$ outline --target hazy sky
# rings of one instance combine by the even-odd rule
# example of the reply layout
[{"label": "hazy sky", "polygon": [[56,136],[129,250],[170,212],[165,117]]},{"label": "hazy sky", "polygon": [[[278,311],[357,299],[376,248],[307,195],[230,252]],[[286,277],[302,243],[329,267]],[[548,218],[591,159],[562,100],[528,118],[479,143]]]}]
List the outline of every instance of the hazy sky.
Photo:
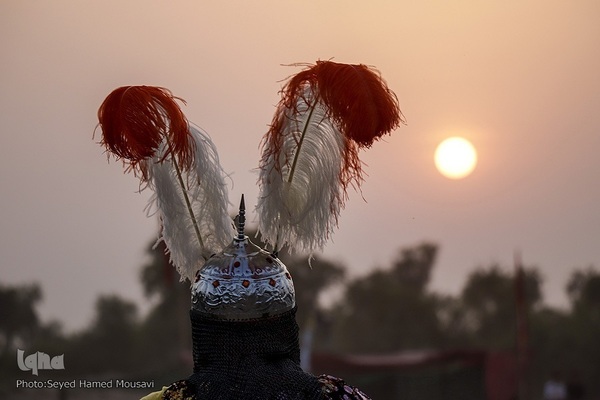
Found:
[{"label": "hazy sky", "polygon": [[[142,211],[151,193],[136,193],[139,184],[133,176],[123,174],[120,162],[109,162],[93,138],[97,110],[104,97],[117,86],[137,84],[165,86],[187,101],[186,116],[209,132],[217,146],[224,169],[232,175],[231,202],[235,204],[244,192],[249,209],[255,205],[259,141],[270,123],[283,79],[300,70],[283,64],[328,60],[377,66],[397,96],[408,123],[361,155],[369,175],[360,194],[352,192],[333,243],[326,248],[325,256],[345,263],[356,277],[376,266],[387,266],[401,248],[432,240],[441,246],[431,288],[456,295],[473,268],[497,262],[511,269],[514,250],[520,250],[525,264],[538,266],[544,277],[545,300],[552,305],[565,305],[564,285],[573,268],[600,266],[600,4],[597,0],[496,2],[472,1],[291,1],[156,1],[0,0],[0,183],[2,192],[0,212],[0,283],[41,282],[44,290],[43,319],[61,319],[69,330],[82,327],[92,319],[94,301],[99,294],[116,293],[135,302],[144,300],[138,278],[148,244],[156,237],[157,222]],[[457,181],[442,177],[434,167],[433,154],[438,142],[449,135],[461,135],[472,141],[479,153],[479,165],[470,177]]]}]

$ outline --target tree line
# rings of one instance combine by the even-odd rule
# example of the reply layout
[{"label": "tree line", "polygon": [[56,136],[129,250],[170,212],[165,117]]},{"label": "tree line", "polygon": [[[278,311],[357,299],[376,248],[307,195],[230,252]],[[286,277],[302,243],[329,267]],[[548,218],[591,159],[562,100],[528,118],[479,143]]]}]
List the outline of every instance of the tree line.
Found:
[{"label": "tree line", "polygon": [[[474,349],[490,351],[515,350],[518,320],[515,299],[515,272],[512,267],[494,264],[475,268],[468,276],[460,293],[455,296],[438,294],[428,288],[439,248],[434,243],[421,243],[400,250],[391,264],[356,279],[349,279],[344,265],[317,257],[309,266],[306,256],[280,254],[281,258],[291,271],[296,289],[298,309],[297,318],[302,331],[313,331],[312,351],[336,354],[385,354],[422,349]],[[42,323],[36,307],[42,300],[42,288],[36,284],[17,286],[0,285],[0,374],[5,377],[15,377],[23,373],[15,367],[16,348],[66,355],[68,366],[61,376],[91,377],[108,376],[135,379],[154,379],[158,387],[189,375],[191,371],[191,338],[189,320],[189,283],[182,283],[161,247],[148,246],[148,261],[140,268],[140,279],[146,298],[154,306],[142,317],[135,302],[113,295],[102,295],[96,300],[93,322],[77,333],[65,335],[58,321]],[[542,294],[543,276],[536,266],[523,266],[524,307],[527,324],[528,359],[527,380],[533,390],[531,399],[539,398],[542,383],[553,371],[576,372],[585,384],[588,394],[600,396],[600,283],[600,273],[592,267],[574,270],[565,288],[569,301],[569,308],[559,309],[545,305]],[[334,288],[341,293],[334,302],[321,301]],[[12,390],[12,379],[3,379],[0,393]]]}]

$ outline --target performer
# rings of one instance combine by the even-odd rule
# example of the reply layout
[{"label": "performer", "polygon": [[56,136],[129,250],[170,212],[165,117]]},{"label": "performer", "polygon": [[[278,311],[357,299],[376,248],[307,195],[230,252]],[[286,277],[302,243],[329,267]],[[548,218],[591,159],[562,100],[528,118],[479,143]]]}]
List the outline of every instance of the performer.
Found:
[{"label": "performer", "polygon": [[235,228],[228,214],[227,188],[215,148],[208,135],[188,122],[170,91],[163,88],[144,86],[121,87],[112,92],[101,105],[98,114],[102,135],[101,144],[141,180],[143,186],[152,189],[151,208],[159,215],[162,227],[161,240],[165,241],[172,262],[183,278],[192,281],[192,303],[191,316],[194,370],[192,376],[143,398],[147,400],[256,399],[289,400],[314,399],[369,399],[363,392],[328,374],[317,377],[301,370],[294,286],[291,275],[277,256],[279,248],[312,252],[323,247],[336,226],[349,183],[360,187],[362,176],[358,151],[394,129],[403,121],[396,97],[376,71],[369,67],[319,61],[294,76],[286,83],[270,129],[263,139],[260,164],[259,233],[272,250],[268,251],[255,246],[245,234],[245,207],[243,195]]}]

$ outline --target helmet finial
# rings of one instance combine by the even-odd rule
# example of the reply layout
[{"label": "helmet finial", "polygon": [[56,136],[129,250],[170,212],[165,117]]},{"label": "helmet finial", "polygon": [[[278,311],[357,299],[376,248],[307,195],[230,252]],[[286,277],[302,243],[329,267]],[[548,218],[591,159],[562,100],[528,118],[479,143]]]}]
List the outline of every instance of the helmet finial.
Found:
[{"label": "helmet finial", "polygon": [[245,239],[245,235],[244,231],[245,227],[245,205],[244,196],[242,193],[239,209],[239,213],[237,219],[237,229],[238,233],[237,240],[241,241]]}]

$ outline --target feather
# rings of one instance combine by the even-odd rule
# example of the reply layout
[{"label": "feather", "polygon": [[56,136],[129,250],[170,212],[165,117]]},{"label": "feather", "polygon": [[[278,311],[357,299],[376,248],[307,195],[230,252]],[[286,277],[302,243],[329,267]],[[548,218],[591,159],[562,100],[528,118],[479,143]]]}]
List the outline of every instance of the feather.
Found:
[{"label": "feather", "polygon": [[362,164],[358,156],[359,149],[369,147],[382,136],[389,133],[404,121],[396,97],[376,71],[363,65],[352,65],[318,61],[315,65],[293,76],[285,85],[271,125],[262,142],[262,156],[259,168],[260,195],[257,207],[259,215],[259,229],[262,239],[274,247],[274,252],[286,244],[292,251],[304,251],[311,252],[322,249],[337,226],[340,213],[347,199],[347,186],[352,185],[359,189],[362,181]]},{"label": "feather", "polygon": [[102,130],[102,139],[100,144],[106,147],[107,151],[123,161],[135,174],[140,173],[143,181],[147,180],[147,171],[140,167],[140,161],[150,158],[154,155],[165,137],[169,143],[168,150],[163,154],[163,158],[173,154],[182,169],[188,170],[192,167],[194,150],[189,135],[188,122],[175,100],[179,100],[185,103],[182,99],[173,96],[169,90],[164,88],[148,86],[125,86],[116,89],[110,93],[101,105],[98,112],[99,124]]},{"label": "feather", "polygon": [[162,225],[162,234],[160,239],[165,241],[172,262],[177,268],[182,277],[192,280],[204,260],[208,259],[210,255],[219,251],[228,244],[235,233],[227,208],[228,202],[223,200],[228,198],[227,187],[223,179],[224,173],[219,163],[216,148],[206,133],[191,126],[190,133],[195,145],[195,162],[194,169],[187,172],[180,170],[176,162],[159,162],[167,148],[164,143],[160,151],[146,167],[150,177],[149,186],[155,191],[150,201],[150,214],[154,210],[159,214]]},{"label": "feather", "polygon": [[235,231],[227,211],[228,197],[224,171],[220,165],[216,148],[208,135],[197,128],[190,125],[175,101],[175,97],[167,89],[144,86],[131,86],[117,89],[110,94],[101,106],[98,114],[103,137],[101,142],[109,153],[122,160],[129,170],[139,177],[143,185],[154,191],[147,208],[149,214],[158,214],[162,225],[161,239],[165,242],[171,261],[177,268],[183,279],[192,279],[204,260],[227,245]]}]

